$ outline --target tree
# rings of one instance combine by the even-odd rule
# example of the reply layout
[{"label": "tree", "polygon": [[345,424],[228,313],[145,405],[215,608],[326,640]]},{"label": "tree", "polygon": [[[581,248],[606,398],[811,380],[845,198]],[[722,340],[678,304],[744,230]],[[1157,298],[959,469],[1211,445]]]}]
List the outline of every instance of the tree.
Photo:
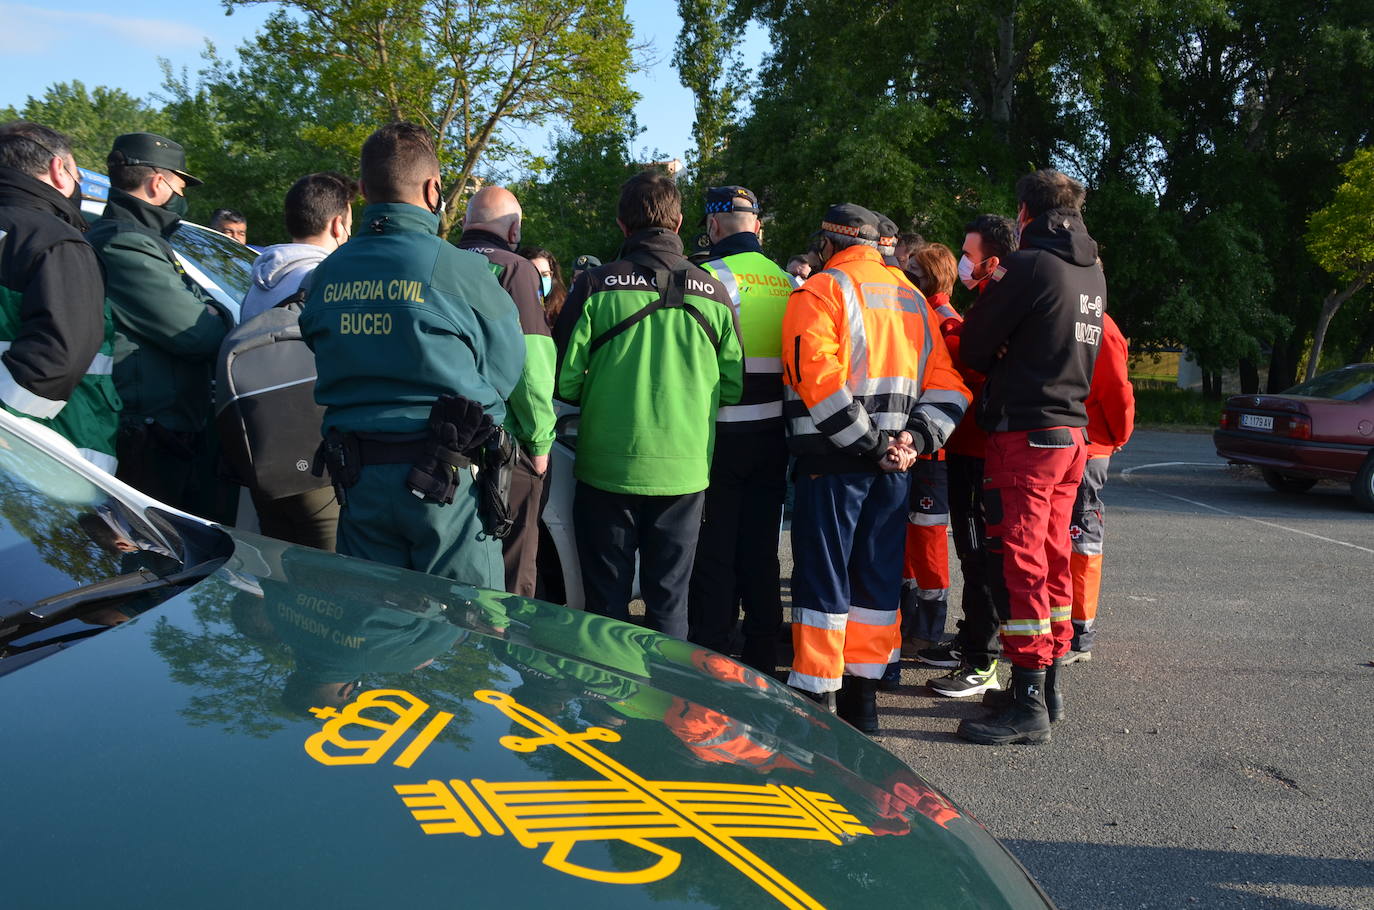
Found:
[{"label": "tree", "polygon": [[744,85],[749,75],[735,46],[736,23],[728,22],[729,0],[678,0],[677,9],[683,23],[676,42],[672,63],[678,69],[681,83],[694,94],[695,116],[693,127],[696,149],[691,163],[698,183],[705,185],[715,178],[709,167],[722,149],[726,131],[745,93]]},{"label": "tree", "polygon": [[51,84],[40,98],[29,97],[22,108],[0,109],[0,122],[18,119],[31,120],[62,132],[72,140],[74,156],[80,166],[104,172],[106,159],[116,136],[130,132],[164,132],[167,122],[161,111],[117,88],[98,86],[89,91],[81,81]]},{"label": "tree", "polygon": [[1306,236],[1307,248],[1320,266],[1338,280],[1344,282],[1344,286],[1327,294],[1323,301],[1316,325],[1305,379],[1310,379],[1316,374],[1327,330],[1337,310],[1374,279],[1374,148],[1358,151],[1340,170],[1346,179],[1336,190],[1332,201],[1312,216]]},{"label": "tree", "polygon": [[[543,124],[550,117],[565,118],[578,130],[591,134],[614,123],[614,112],[632,105],[634,97],[625,79],[634,66],[631,26],[625,18],[623,0],[285,0],[284,9],[271,17],[258,46],[281,66],[301,67],[314,74],[317,95],[355,99],[368,123],[410,119],[433,133],[448,190],[439,232],[446,233],[455,220],[459,202],[472,188],[480,167],[491,168],[522,153],[504,132],[508,127]],[[227,9],[274,0],[224,0]]]}]

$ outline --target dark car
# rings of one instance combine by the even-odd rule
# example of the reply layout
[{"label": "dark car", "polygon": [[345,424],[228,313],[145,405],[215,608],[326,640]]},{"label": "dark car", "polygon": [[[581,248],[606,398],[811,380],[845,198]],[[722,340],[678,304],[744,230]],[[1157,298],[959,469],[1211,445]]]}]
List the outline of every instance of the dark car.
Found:
[{"label": "dark car", "polygon": [[1374,510],[1374,364],[1353,364],[1321,375],[1278,394],[1232,396],[1227,400],[1214,439],[1218,455],[1234,463],[1258,466],[1267,484],[1280,492],[1304,492],[1324,478],[1349,482],[1356,500],[1363,509]]},{"label": "dark car", "polygon": [[0,568],[8,586],[0,613],[0,776],[5,785],[5,907],[307,907],[818,907],[1047,908],[1050,903],[1020,865],[975,820],[883,748],[779,684],[723,656],[627,623],[217,527],[161,507],[95,468],[47,429],[0,412]]}]

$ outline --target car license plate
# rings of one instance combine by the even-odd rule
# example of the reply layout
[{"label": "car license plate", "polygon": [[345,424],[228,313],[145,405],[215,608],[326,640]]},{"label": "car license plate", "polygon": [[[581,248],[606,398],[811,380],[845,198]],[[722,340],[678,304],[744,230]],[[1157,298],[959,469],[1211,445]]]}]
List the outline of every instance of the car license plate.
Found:
[{"label": "car license plate", "polygon": [[1272,430],[1274,426],[1274,418],[1270,416],[1265,416],[1249,414],[1242,414],[1240,417],[1240,426],[1257,429]]}]

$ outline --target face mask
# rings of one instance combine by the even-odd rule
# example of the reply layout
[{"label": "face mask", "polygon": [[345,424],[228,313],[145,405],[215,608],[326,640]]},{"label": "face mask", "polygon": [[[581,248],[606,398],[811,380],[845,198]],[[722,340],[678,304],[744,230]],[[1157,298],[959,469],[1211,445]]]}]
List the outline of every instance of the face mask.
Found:
[{"label": "face mask", "polygon": [[552,288],[552,279],[551,275],[542,275],[541,279],[542,295],[547,297]]},{"label": "face mask", "polygon": [[964,286],[970,290],[976,290],[980,282],[973,278],[973,272],[976,266],[965,253],[961,258],[958,264],[958,275]]},{"label": "face mask", "polygon": [[442,191],[442,187],[440,187],[438,191],[438,201],[437,205],[430,207],[430,211],[437,216],[442,218],[446,208],[446,203]]},{"label": "face mask", "polygon": [[189,205],[185,196],[173,193],[171,197],[162,207],[180,218],[184,218],[188,211]]}]

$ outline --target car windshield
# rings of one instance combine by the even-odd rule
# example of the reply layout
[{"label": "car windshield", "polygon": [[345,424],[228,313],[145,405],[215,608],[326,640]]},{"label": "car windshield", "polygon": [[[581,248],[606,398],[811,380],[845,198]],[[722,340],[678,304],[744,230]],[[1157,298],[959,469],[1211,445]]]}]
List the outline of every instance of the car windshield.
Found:
[{"label": "car windshield", "polygon": [[171,238],[172,245],[181,253],[191,260],[236,301],[241,302],[251,285],[252,268],[256,255],[251,249],[215,232],[193,224],[183,223]]},{"label": "car windshield", "polygon": [[1348,401],[1359,400],[1374,391],[1374,364],[1361,364],[1349,366],[1323,374],[1289,389],[1283,394]]},{"label": "car windshield", "polygon": [[0,426],[0,570],[7,583],[0,599],[0,675],[148,610],[211,570],[198,556],[189,570],[183,557],[188,551],[176,516],[156,517],[160,531],[142,513],[5,426]]}]

